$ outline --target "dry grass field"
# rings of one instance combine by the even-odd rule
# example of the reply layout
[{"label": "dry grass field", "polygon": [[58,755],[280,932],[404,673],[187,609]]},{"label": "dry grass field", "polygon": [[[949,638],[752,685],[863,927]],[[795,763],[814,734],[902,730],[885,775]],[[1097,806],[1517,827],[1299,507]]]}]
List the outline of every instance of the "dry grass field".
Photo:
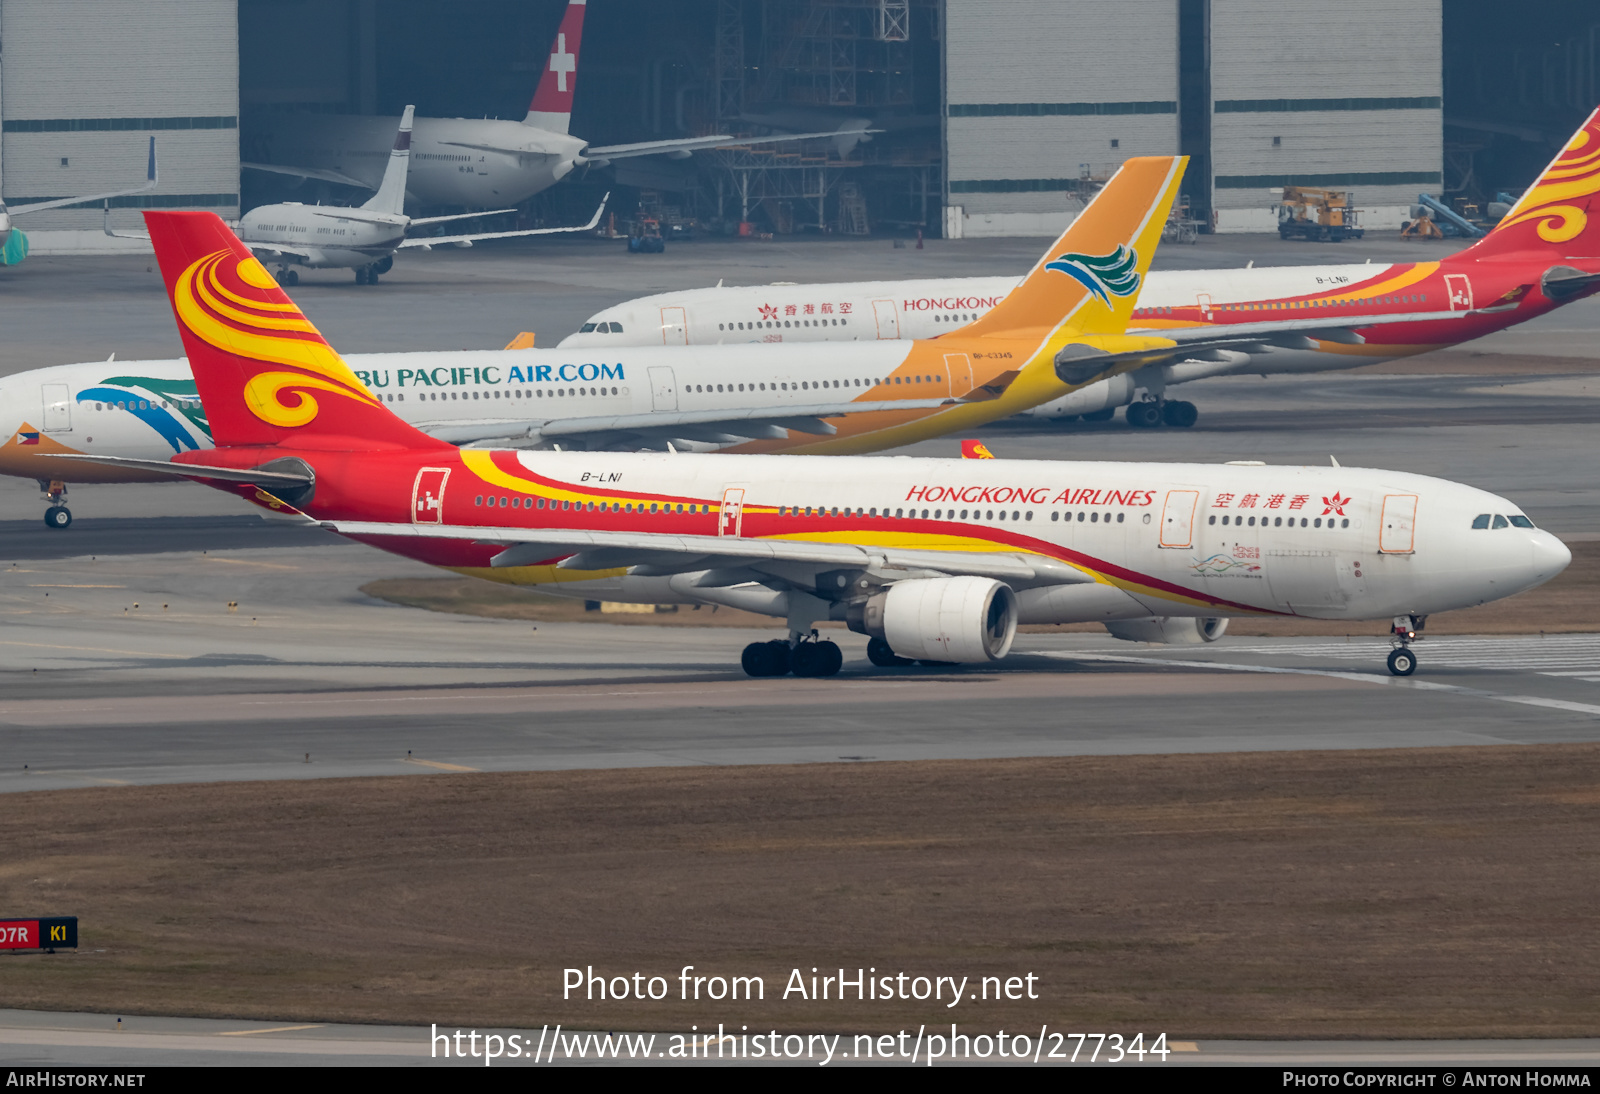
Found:
[{"label": "dry grass field", "polygon": [[[0,956],[0,1006],[272,1019],[679,1030],[721,1021],[782,1030],[883,1031],[958,1020],[970,1029],[1051,1028],[1222,1037],[1594,1036],[1599,1033],[1600,745],[588,771],[109,788],[7,795],[1,821],[0,903],[9,913],[80,915],[81,953]],[[1000,1003],[804,1002],[779,998],[790,969],[970,976],[1037,976],[1039,999]],[[712,974],[765,976],[765,1002],[592,1003],[561,999],[562,968],[592,966],[609,974]]]}]

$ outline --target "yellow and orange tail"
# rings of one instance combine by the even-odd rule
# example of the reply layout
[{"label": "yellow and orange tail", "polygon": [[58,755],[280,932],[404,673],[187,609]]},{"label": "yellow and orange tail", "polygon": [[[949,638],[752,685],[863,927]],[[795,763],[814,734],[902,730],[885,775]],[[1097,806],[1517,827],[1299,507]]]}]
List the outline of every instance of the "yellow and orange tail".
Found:
[{"label": "yellow and orange tail", "polygon": [[444,447],[444,443],[417,430],[394,415],[375,397],[278,286],[273,277],[215,214],[196,212],[146,212],[144,216],[214,440],[219,447],[283,444],[352,449]]},{"label": "yellow and orange tail", "polygon": [[1043,337],[1064,326],[1085,334],[1120,334],[1125,331],[1187,164],[1187,157],[1162,156],[1130,158],[1043,256],[1023,281],[983,317],[961,330],[962,336]]},{"label": "yellow and orange tail", "polygon": [[1461,256],[1475,258],[1515,251],[1541,251],[1590,257],[1600,254],[1600,205],[1595,196],[1600,193],[1600,109],[1595,110],[1496,227]]}]

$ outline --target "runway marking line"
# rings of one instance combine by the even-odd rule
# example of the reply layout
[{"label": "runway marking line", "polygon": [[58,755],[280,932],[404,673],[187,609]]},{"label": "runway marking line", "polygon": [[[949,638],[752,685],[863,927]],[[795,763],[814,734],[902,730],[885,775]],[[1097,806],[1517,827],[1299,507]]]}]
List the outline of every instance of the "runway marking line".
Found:
[{"label": "runway marking line", "polygon": [[83,652],[103,652],[131,656],[176,659],[189,659],[196,655],[187,654],[155,653],[143,651],[131,651],[119,649],[94,647],[85,647],[66,645],[0,640],[0,645],[67,650]]},{"label": "runway marking line", "polygon": [[407,758],[401,762],[414,764],[448,772],[463,773],[481,773],[481,769],[413,758]]},{"label": "runway marking line", "polygon": [[62,588],[85,589],[97,588],[102,589],[120,589],[129,587],[124,585],[90,584],[42,584],[30,583],[28,587],[35,588]]},{"label": "runway marking line", "polygon": [[1211,668],[1226,671],[1271,674],[1310,675],[1418,690],[1434,690],[1510,703],[1600,716],[1600,706],[1534,696],[1508,695],[1454,685],[1400,678],[1386,678],[1374,674],[1308,669],[1229,664],[1222,662],[1210,662],[1100,654],[1076,654],[1051,652],[1042,655],[1065,659],[1095,660],[1144,664],[1164,664],[1182,667]]},{"label": "runway marking line", "polygon": [[309,1025],[296,1025],[258,1029],[220,1032],[217,1036],[245,1036],[322,1028],[322,1024],[313,1024]]},{"label": "runway marking line", "polygon": [[292,565],[246,560],[232,559],[215,556],[203,555],[203,559],[214,562],[261,567],[282,570],[297,570],[301,567]]}]

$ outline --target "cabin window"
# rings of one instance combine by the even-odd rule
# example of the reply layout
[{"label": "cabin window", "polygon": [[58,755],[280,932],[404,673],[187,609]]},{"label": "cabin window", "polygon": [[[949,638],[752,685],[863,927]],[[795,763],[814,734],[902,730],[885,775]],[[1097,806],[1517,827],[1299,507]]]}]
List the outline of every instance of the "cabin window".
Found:
[{"label": "cabin window", "polygon": [[1125,514],[1120,512],[1117,515],[1117,523],[1124,523]]},{"label": "cabin window", "polygon": [[483,496],[479,496],[475,497],[475,505],[480,506],[483,504]]},{"label": "cabin window", "polygon": [[1215,525],[1217,521],[1217,516],[1213,515],[1209,517],[1208,522],[1211,525]]},{"label": "cabin window", "polygon": [[1348,518],[1341,519],[1341,528],[1348,528],[1350,523]]},{"label": "cabin window", "polygon": [[1052,521],[1059,521],[1060,515],[1058,511],[1053,511],[1051,515]]},{"label": "cabin window", "polygon": [[964,509],[960,511],[960,515],[959,519],[966,520],[968,516],[968,510]]},{"label": "cabin window", "polygon": [[1090,522],[1098,522],[1098,513],[1090,513]]},{"label": "cabin window", "polygon": [[1032,521],[1034,515],[1032,510],[1028,510],[1025,515],[1025,519],[1028,521]]},{"label": "cabin window", "polygon": [[536,507],[541,510],[546,508],[546,503],[544,498],[537,499]]},{"label": "cabin window", "polygon": [[1322,524],[1322,520],[1320,517],[1314,519],[1313,527],[1320,528]]}]

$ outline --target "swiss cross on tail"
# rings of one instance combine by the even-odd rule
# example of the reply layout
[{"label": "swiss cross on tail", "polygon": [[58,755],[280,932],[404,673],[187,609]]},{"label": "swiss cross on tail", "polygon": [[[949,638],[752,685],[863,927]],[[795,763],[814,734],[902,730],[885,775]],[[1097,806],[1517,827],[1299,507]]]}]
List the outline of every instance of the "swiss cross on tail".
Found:
[{"label": "swiss cross on tail", "polygon": [[531,102],[525,124],[561,133],[567,132],[576,88],[576,76],[586,0],[570,0],[551,48],[546,66]]}]

